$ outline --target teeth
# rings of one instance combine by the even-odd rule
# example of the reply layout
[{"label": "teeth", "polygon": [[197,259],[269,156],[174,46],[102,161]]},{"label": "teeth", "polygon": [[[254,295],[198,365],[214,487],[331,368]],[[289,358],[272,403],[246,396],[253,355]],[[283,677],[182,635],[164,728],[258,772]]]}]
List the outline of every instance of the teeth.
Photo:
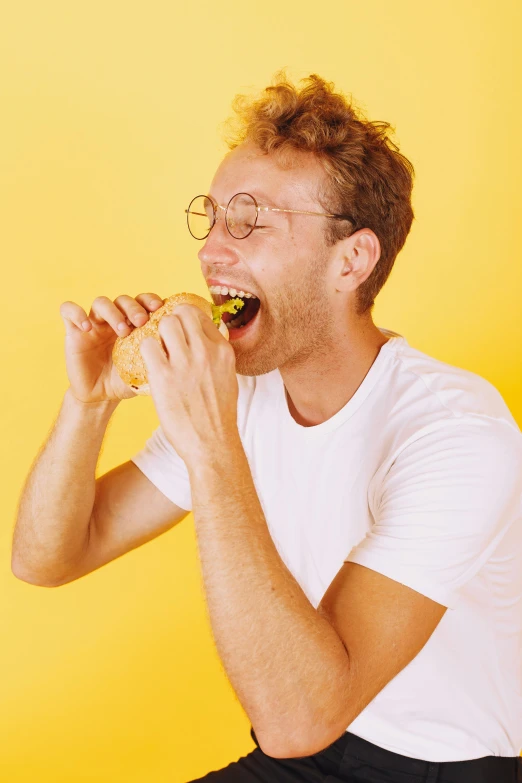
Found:
[{"label": "teeth", "polygon": [[233,288],[229,288],[226,286],[209,286],[210,293],[214,294],[225,295],[229,295],[233,297],[238,296],[242,298],[257,298],[257,296],[249,292],[239,291]]},{"label": "teeth", "polygon": [[229,329],[232,328],[236,328],[241,325],[241,324],[242,316],[235,318],[230,321],[226,322],[226,326],[227,325]]}]

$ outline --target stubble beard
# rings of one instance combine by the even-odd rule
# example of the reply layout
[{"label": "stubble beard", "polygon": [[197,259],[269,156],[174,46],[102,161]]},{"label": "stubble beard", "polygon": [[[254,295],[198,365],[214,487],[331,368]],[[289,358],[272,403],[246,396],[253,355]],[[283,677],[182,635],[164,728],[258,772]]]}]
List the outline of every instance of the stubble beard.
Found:
[{"label": "stubble beard", "polygon": [[297,367],[307,361],[311,356],[328,358],[332,346],[333,324],[331,305],[324,290],[324,258],[314,265],[304,280],[290,283],[286,292],[276,291],[270,295],[270,308],[261,307],[260,317],[262,322],[254,327],[257,331],[255,345],[251,348],[243,349],[239,342],[233,343],[236,353],[236,372],[241,375],[250,376],[259,376],[280,369]]}]

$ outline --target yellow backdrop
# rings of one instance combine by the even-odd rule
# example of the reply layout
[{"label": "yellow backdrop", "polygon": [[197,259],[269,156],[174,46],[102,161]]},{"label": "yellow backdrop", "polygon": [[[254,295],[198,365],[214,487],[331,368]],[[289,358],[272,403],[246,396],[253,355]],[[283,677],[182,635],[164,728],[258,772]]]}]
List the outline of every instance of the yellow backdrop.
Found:
[{"label": "yellow backdrop", "polygon": [[[181,289],[207,295],[196,254],[199,246],[186,231],[183,210],[191,196],[206,189],[225,148],[219,130],[236,92],[264,87],[283,65],[294,80],[315,71],[352,95],[372,119],[386,120],[396,127],[396,139],[416,168],[413,229],[375,308],[376,324],[403,333],[412,345],[440,359],[483,375],[499,389],[518,422],[522,424],[521,221],[520,86],[522,20],[519,0],[440,0],[435,6],[413,0],[313,3],[274,0],[180,3],[152,0],[146,3],[105,0],[82,2],[21,0],[3,11],[0,35],[1,106],[0,141],[0,184],[2,283],[2,370],[2,611],[0,745],[0,783],[183,783],[252,750],[249,722],[228,683],[213,646],[203,596],[192,516],[167,534],[73,584],[55,590],[34,587],[17,580],[10,572],[10,547],[17,500],[28,471],[55,418],[67,385],[59,304],[70,299],[89,309],[94,297],[154,291],[165,297]],[[96,475],[101,475],[139,450],[158,422],[151,399],[138,398],[120,405],[109,428]]]}]

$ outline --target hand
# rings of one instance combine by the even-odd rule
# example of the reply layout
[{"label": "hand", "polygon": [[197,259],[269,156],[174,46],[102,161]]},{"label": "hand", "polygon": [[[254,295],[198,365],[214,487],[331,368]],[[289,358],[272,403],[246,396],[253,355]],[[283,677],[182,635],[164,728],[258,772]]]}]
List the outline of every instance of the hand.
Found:
[{"label": "hand", "polygon": [[[61,304],[60,312],[66,328],[65,347],[66,366],[72,394],[80,401],[86,403],[126,399],[137,396],[122,380],[112,362],[112,350],[118,336],[125,337],[129,335],[135,326],[142,326],[149,319],[149,312],[159,309],[163,304],[161,297],[151,293],[139,294],[135,299],[123,294],[112,301],[107,297],[101,296],[94,300],[88,318],[85,312],[78,304],[68,301]],[[88,322],[88,327],[85,331],[82,327],[82,322]],[[125,319],[130,320],[130,327]],[[119,329],[120,323],[125,328]]]},{"label": "hand", "polygon": [[164,348],[152,337],[144,338],[139,345],[147,370],[151,393],[161,425],[169,442],[188,466],[213,453],[220,458],[227,458],[223,451],[239,434],[237,428],[237,414],[238,384],[236,374],[234,349],[220,333],[210,318],[197,307],[189,304],[181,304],[159,321],[158,330]]}]

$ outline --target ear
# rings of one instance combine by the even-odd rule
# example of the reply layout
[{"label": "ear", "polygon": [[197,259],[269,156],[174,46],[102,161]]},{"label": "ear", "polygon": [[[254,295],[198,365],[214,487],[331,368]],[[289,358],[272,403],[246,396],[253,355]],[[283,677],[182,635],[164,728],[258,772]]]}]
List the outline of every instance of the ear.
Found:
[{"label": "ear", "polygon": [[355,291],[371,274],[381,255],[381,248],[379,240],[375,233],[369,229],[363,228],[336,244],[335,283],[336,291]]}]

